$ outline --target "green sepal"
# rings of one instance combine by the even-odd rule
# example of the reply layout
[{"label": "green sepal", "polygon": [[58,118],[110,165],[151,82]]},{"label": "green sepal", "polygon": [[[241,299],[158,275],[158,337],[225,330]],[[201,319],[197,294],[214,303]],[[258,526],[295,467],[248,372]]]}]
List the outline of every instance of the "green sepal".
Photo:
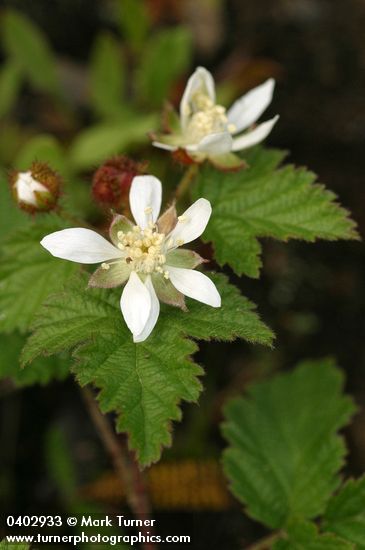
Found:
[{"label": "green sepal", "polygon": [[199,254],[192,250],[179,248],[169,251],[166,256],[166,265],[174,267],[183,268],[194,269],[199,265],[205,262],[205,261]]},{"label": "green sepal", "polygon": [[109,269],[105,269],[101,266],[92,274],[89,280],[88,287],[110,288],[117,287],[123,284],[128,279],[131,272],[131,268],[129,266],[125,261],[121,260],[116,262],[105,262],[105,264],[109,265]]},{"label": "green sepal", "polygon": [[174,287],[169,279],[165,279],[161,274],[153,274],[151,278],[152,278],[153,285],[159,300],[165,303],[179,308],[183,310],[183,311],[187,311],[184,295],[180,292]]},{"label": "green sepal", "polygon": [[214,166],[218,169],[227,172],[236,172],[243,169],[247,168],[247,164],[244,159],[241,158],[233,153],[225,153],[227,154],[213,156],[209,156],[208,159],[211,163]]},{"label": "green sepal", "polygon": [[119,231],[126,233],[133,229],[133,223],[127,218],[123,215],[118,214],[114,214],[114,216],[109,229],[109,235],[112,242],[116,247],[119,242],[118,235],[117,237]]},{"label": "green sepal", "polygon": [[160,217],[157,222],[158,232],[167,235],[174,229],[177,223],[178,219],[176,210],[175,206],[175,202],[169,207],[165,211]]}]

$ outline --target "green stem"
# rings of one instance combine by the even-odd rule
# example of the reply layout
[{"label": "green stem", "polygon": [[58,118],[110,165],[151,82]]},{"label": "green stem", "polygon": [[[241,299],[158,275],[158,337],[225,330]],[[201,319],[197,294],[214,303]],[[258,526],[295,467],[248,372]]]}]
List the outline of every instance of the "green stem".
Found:
[{"label": "green stem", "polygon": [[185,196],[189,189],[198,171],[198,164],[194,163],[195,164],[191,164],[184,174],[182,178],[179,183],[175,193],[176,200],[181,200]]},{"label": "green stem", "polygon": [[[92,391],[87,387],[82,387],[81,393],[90,416],[102,442],[111,459],[116,474],[120,480],[125,490],[127,502],[134,515],[139,519],[149,519],[151,510],[144,478],[137,465],[125,442],[118,438],[111,426],[106,416],[102,414],[96,401]],[[141,549],[146,550],[156,550],[157,547],[152,543],[145,542],[141,544]],[[141,527],[142,535],[147,535],[147,531],[151,532],[152,528]]]}]

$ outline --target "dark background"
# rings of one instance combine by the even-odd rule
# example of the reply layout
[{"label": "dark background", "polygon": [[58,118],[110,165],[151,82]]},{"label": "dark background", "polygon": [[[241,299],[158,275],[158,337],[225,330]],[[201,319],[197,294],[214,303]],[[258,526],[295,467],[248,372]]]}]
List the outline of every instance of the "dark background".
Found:
[{"label": "dark background", "polygon": [[[201,64],[210,69],[218,80],[233,80],[243,91],[273,75],[277,81],[276,93],[268,115],[280,114],[280,119],[267,144],[290,150],[289,161],[310,167],[339,197],[342,204],[351,210],[362,235],[364,228],[365,174],[365,43],[364,38],[365,0],[303,0],[186,0],[145,0],[156,27],[184,22],[192,29],[195,39],[195,65]],[[290,368],[300,359],[333,355],[346,372],[348,389],[362,408],[365,394],[364,359],[365,276],[364,249],[362,242],[279,243],[267,240],[264,244],[264,267],[260,281],[244,279],[239,283],[231,272],[230,277],[256,303],[263,318],[277,334],[276,348],[273,352],[251,347],[243,343],[203,345],[197,359],[207,366],[206,389],[198,406],[184,406],[184,421],[175,428],[174,447],[163,454],[163,461],[217,459],[224,444],[219,434],[222,404],[250,381],[277,370]],[[45,451],[46,434],[53,425],[63,432],[75,470],[79,497],[83,487],[92,485],[110,466],[79,398],[79,391],[71,380],[44,389],[36,387],[5,395],[2,403],[1,440],[3,451],[2,492],[6,499],[6,511],[27,512],[45,510],[54,513],[67,507],[51,474]],[[92,0],[16,0],[0,3],[1,7],[17,7],[43,29],[58,55],[80,65],[87,59],[91,41],[101,28],[114,28],[108,14],[108,2]],[[194,511],[197,548],[237,548],[265,533],[263,529],[242,516],[238,503],[223,499],[218,512],[203,506]],[[365,470],[365,415],[361,408],[347,434],[350,450],[347,474],[358,475]],[[102,498],[91,497],[108,510],[122,507],[106,487]],[[160,524],[176,525],[176,519],[162,516]],[[189,519],[193,512],[185,509],[179,512]],[[179,482],[183,485],[187,482],[182,473]],[[170,489],[161,485],[162,493]]]}]

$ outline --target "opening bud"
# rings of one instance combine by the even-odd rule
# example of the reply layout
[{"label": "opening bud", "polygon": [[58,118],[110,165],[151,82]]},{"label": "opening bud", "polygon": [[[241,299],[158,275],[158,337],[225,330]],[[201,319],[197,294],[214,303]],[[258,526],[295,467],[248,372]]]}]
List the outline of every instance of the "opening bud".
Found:
[{"label": "opening bud", "polygon": [[33,162],[29,170],[20,172],[14,170],[10,173],[9,177],[12,193],[19,207],[24,210],[31,213],[42,212],[47,212],[55,208],[59,197],[61,184],[61,179],[59,175],[49,167],[47,163],[41,162]]}]

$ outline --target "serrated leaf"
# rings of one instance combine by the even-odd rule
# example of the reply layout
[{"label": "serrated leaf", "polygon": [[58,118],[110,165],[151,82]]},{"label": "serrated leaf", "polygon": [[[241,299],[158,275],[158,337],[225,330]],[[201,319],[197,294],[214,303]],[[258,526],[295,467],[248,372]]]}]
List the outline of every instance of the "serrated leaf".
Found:
[{"label": "serrated leaf", "polygon": [[120,45],[114,37],[108,33],[103,33],[97,36],[91,55],[90,68],[90,93],[92,105],[98,115],[109,117],[117,116],[123,113],[123,107],[122,98],[124,79],[124,65]]},{"label": "serrated leaf", "polygon": [[0,251],[0,331],[9,332],[17,329],[22,332],[26,331],[42,303],[50,294],[59,291],[70,276],[78,270],[79,266],[71,262],[60,262],[41,247],[40,241],[45,235],[65,227],[65,223],[55,216],[50,216],[43,223],[19,230],[11,234],[3,245]]},{"label": "serrated leaf", "polygon": [[99,399],[103,412],[114,411],[118,412],[117,430],[129,432],[131,447],[136,450],[140,463],[146,465],[159,459],[162,447],[171,444],[171,420],[181,420],[180,400],[195,402],[202,390],[198,378],[203,370],[189,358],[197,349],[197,345],[185,336],[203,339],[215,338],[225,340],[241,337],[253,341],[270,344],[273,334],[259,320],[253,310],[252,304],[240,296],[237,290],[229,284],[224,276],[216,276],[215,281],[222,295],[222,308],[215,309],[189,300],[188,306],[190,311],[186,313],[172,307],[162,306],[159,320],[151,336],[144,343],[134,344],[121,315],[119,303],[121,290],[85,289],[86,280],[76,281],[65,292],[50,299],[34,324],[35,332],[29,339],[23,353],[23,362],[28,362],[43,353],[52,354],[65,349],[77,347],[74,371],[81,385],[92,383],[101,389]]},{"label": "serrated leaf", "polygon": [[186,27],[181,26],[163,30],[154,35],[145,45],[144,52],[141,63],[136,75],[136,92],[146,101],[153,106],[160,107],[163,101],[168,97],[173,84],[189,67],[191,63],[192,53],[192,39],[191,34]]},{"label": "serrated leaf", "polygon": [[291,523],[287,529],[286,536],[276,542],[272,547],[273,550],[354,550],[353,545],[333,535],[319,533],[315,524],[298,520]]},{"label": "serrated leaf", "polygon": [[341,371],[329,359],[302,363],[292,373],[275,376],[272,380],[255,384],[250,388],[246,397],[232,400],[225,408],[226,421],[223,425],[223,432],[231,446],[224,452],[224,469],[234,495],[246,506],[248,514],[271,528],[281,528],[292,518],[299,517],[310,519],[323,512],[329,498],[339,483],[338,473],[346,451],[342,438],[336,432],[348,422],[355,409],[352,399],[342,394],[343,378]]},{"label": "serrated leaf", "polygon": [[2,31],[4,47],[8,54],[21,68],[24,73],[35,87],[42,91],[48,92],[57,95],[59,94],[58,81],[55,60],[44,35],[28,18],[18,11],[8,9],[4,14]]},{"label": "serrated leaf", "polygon": [[21,351],[25,343],[25,337],[16,333],[9,335],[0,335],[0,347],[1,351],[0,358],[0,379],[8,378],[12,380],[16,386],[20,387],[32,385],[36,384],[45,385],[54,380],[63,380],[68,376],[70,369],[70,359],[65,356],[57,356],[52,358],[46,357],[39,357],[31,364],[26,366],[26,368],[21,368],[19,359]]},{"label": "serrated leaf", "polygon": [[357,480],[350,480],[342,487],[338,493],[332,497],[328,504],[324,517],[324,530],[335,533],[343,538],[348,540],[355,544],[357,549],[365,549],[365,476]]},{"label": "serrated leaf", "polygon": [[203,197],[211,201],[213,213],[202,240],[214,242],[215,256],[220,265],[229,264],[238,275],[245,274],[252,277],[258,277],[261,264],[261,246],[257,238],[264,237],[272,237],[280,240],[299,239],[311,242],[319,238],[329,240],[357,238],[354,222],[349,219],[349,213],[338,205],[334,194],[315,182],[317,176],[303,168],[297,169],[290,165],[278,168],[285,154],[279,151],[256,148],[244,156],[250,168],[234,173],[220,172],[208,165],[203,166],[198,174],[193,191],[194,198]]},{"label": "serrated leaf", "polygon": [[10,60],[3,65],[0,71],[0,117],[7,115],[11,110],[16,100],[22,84],[22,74],[18,64]]}]

